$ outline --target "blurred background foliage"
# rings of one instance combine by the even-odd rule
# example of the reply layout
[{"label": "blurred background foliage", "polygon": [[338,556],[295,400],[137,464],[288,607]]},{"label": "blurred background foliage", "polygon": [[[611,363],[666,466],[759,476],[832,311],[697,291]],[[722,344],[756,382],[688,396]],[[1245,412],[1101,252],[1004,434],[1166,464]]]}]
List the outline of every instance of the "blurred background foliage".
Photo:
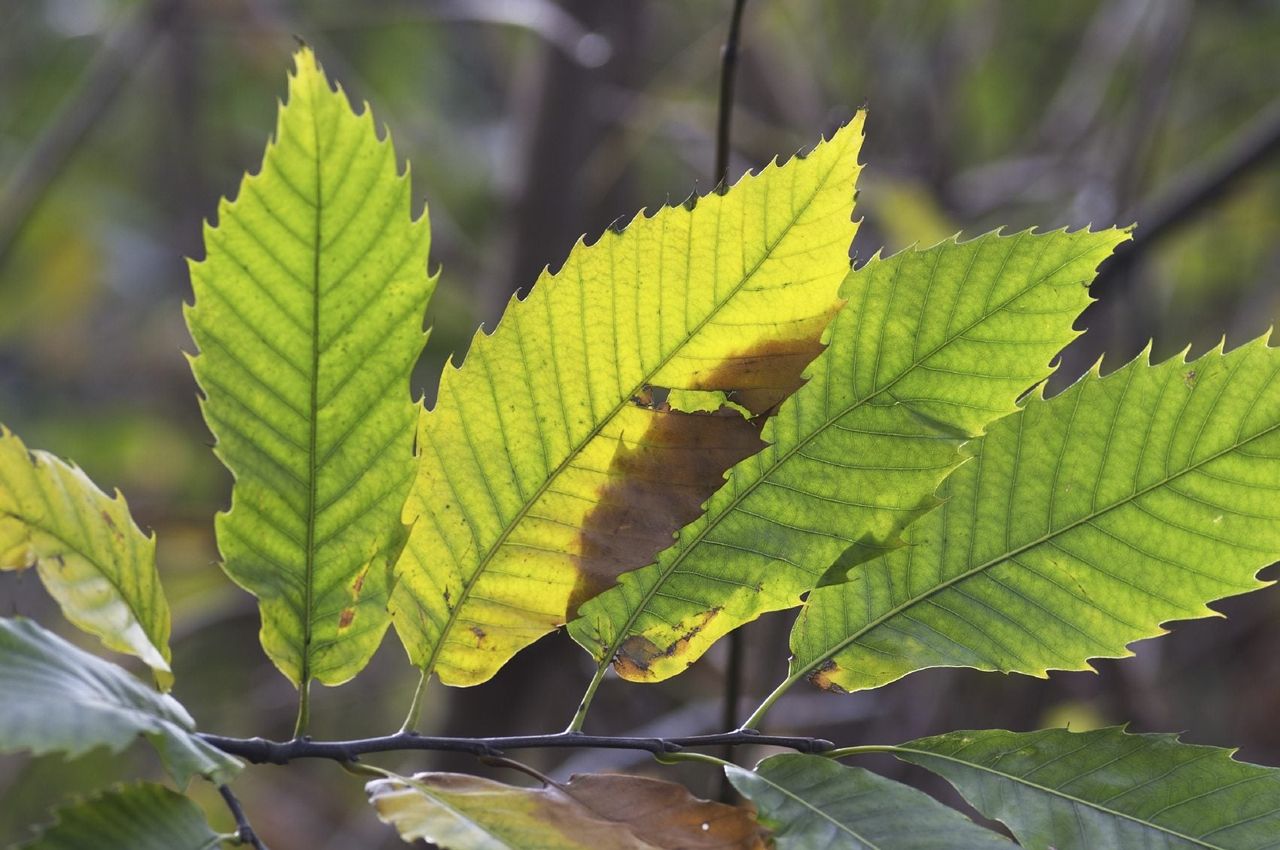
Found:
[{"label": "blurred background foliage", "polygon": [[[256,606],[217,570],[211,514],[227,504],[230,480],[211,454],[182,350],[191,350],[180,307],[191,296],[183,256],[200,256],[201,221],[260,159],[295,38],[305,39],[354,98],[371,102],[412,167],[416,195],[430,202],[434,259],[445,271],[428,319],[435,329],[413,385],[429,399],[445,357],[463,353],[477,325],[493,326],[511,293],[618,218],[711,188],[718,64],[730,0],[314,0],[4,0],[0,15],[0,419],[34,445],[77,460],[103,487],[121,487],[141,524],[159,532],[161,572],[174,606],[176,694],[211,732],[287,737],[296,696],[258,650]],[[797,151],[869,106],[857,255],[991,229],[1139,223],[1140,250],[1104,273],[1102,306],[1091,310],[1063,371],[1076,376],[1101,354],[1128,359],[1152,336],[1157,357],[1258,336],[1280,315],[1280,136],[1280,1],[1111,0],[1038,3],[990,0],[752,0],[746,12],[731,174]],[[768,718],[773,731],[825,735],[842,743],[891,742],[957,727],[1069,724],[1078,729],[1130,720],[1137,731],[1191,730],[1189,741],[1241,747],[1245,759],[1280,765],[1280,595],[1269,591],[1219,605],[1230,619],[1178,625],[1172,637],[1138,646],[1139,657],[1041,681],[963,671],[927,670],[877,692],[844,697],[798,690]],[[526,651],[490,684],[467,691],[431,690],[423,731],[449,735],[556,731],[567,722],[591,668],[585,655],[559,634]],[[257,827],[275,850],[402,847],[365,807],[358,781],[328,764],[254,768],[237,783]],[[643,734],[714,731],[724,658],[719,650],[665,686],[606,685],[588,731]],[[68,765],[58,758],[0,760],[0,845],[17,838],[53,804],[104,783],[160,769],[140,747],[125,764],[95,754]],[[367,671],[346,688],[318,690],[313,713],[316,737],[378,735],[399,725],[416,678],[392,637]],[[753,705],[784,673],[789,614],[749,626],[747,690]],[[642,753],[528,753],[528,761],[557,776],[596,768],[653,769]],[[33,575],[0,575],[0,613],[60,621]],[[484,769],[467,758],[419,754],[382,760],[397,769]],[[703,795],[715,793],[712,773],[695,766],[673,771]],[[229,826],[210,788],[196,788],[219,826]],[[883,762],[890,776],[920,779],[906,767]]]}]

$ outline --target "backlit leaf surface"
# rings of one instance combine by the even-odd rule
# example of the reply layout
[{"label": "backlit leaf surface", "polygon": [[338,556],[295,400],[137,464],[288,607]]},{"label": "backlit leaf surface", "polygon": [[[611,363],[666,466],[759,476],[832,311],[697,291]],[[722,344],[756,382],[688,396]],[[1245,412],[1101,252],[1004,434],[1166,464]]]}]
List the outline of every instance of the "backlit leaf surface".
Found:
[{"label": "backlit leaf surface", "polygon": [[849,301],[827,331],[828,350],[809,368],[809,380],[764,427],[765,450],[732,468],[726,485],[709,500],[705,514],[681,530],[676,541],[649,566],[624,575],[616,587],[585,604],[569,630],[602,664],[611,661],[622,678],[658,681],[683,671],[722,635],[765,612],[793,607],[850,546],[877,551],[896,545],[901,528],[936,505],[935,489],[961,459],[957,447],[1014,408],[1017,397],[1048,374],[1050,360],[1075,334],[1071,324],[1089,302],[1087,287],[1097,266],[1126,235],[1110,230],[986,236],[875,260],[850,273],[842,291]]},{"label": "backlit leaf surface", "polygon": [[408,378],[426,340],[420,322],[436,282],[426,274],[429,228],[426,214],[412,219],[410,175],[400,173],[389,138],[380,139],[370,111],[353,112],[345,94],[332,88],[308,48],[295,54],[297,69],[259,173],[246,177],[235,200],[220,203],[217,225],[205,229],[206,259],[190,265],[195,302],[186,315],[199,352],[191,366],[204,394],[203,411],[217,442],[214,450],[236,477],[230,510],[216,517],[217,540],[228,575],[260,599],[263,648],[294,684],[345,682],[363,667],[386,631],[391,565],[405,539],[399,516],[412,479],[415,413]]}]

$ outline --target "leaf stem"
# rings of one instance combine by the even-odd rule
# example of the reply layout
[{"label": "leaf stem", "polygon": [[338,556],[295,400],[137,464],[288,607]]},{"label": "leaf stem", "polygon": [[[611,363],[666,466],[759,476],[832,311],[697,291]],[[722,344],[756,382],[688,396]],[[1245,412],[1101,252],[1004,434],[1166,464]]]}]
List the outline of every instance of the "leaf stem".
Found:
[{"label": "leaf stem", "polygon": [[879,753],[893,753],[900,752],[902,748],[891,745],[861,745],[841,748],[828,751],[821,754],[825,757],[835,759],[851,756]]},{"label": "leaf stem", "polygon": [[583,727],[587,712],[598,688],[610,666],[608,660],[599,664],[587,689],[568,727],[565,731],[569,734],[580,733]]},{"label": "leaf stem", "polygon": [[310,715],[310,681],[306,680],[299,688],[299,698],[298,711],[293,735],[295,739],[303,737],[309,725]]},{"label": "leaf stem", "polygon": [[741,725],[740,730],[756,729],[763,717],[778,699],[782,697],[799,678],[795,676],[790,676],[777,686]]},{"label": "leaf stem", "polygon": [[676,753],[655,754],[654,759],[661,763],[668,764],[683,762],[697,762],[713,764],[720,767],[733,766],[733,763],[724,759],[704,753],[692,752],[674,752]]},{"label": "leaf stem", "polygon": [[422,669],[420,680],[416,688],[406,718],[399,731],[403,733],[412,731],[419,723],[422,703],[429,681],[429,675],[426,669]]}]

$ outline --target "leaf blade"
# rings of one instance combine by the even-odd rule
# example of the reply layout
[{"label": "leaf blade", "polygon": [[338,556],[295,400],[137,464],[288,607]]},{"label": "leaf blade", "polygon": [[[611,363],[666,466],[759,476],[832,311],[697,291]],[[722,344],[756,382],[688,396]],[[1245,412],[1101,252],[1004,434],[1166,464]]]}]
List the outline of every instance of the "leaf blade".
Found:
[{"label": "leaf blade", "polygon": [[183,707],[170,696],[150,690],[123,669],[75,647],[28,619],[0,619],[0,750],[11,752],[26,749],[37,755],[57,751],[74,757],[101,745],[116,753],[141,736],[153,742],[174,779],[184,786],[193,775],[202,775],[223,783],[241,767],[239,761],[216,750],[195,735],[195,723]]},{"label": "leaf blade", "polygon": [[129,848],[133,850],[213,850],[221,845],[221,837],[210,828],[201,810],[189,799],[162,786],[149,783],[138,783],[107,791],[58,809],[55,822],[41,828],[38,836],[18,846],[22,850],[100,850],[104,848]]},{"label": "leaf blade", "polygon": [[[1050,669],[1088,669],[1089,657],[1125,657],[1128,642],[1165,633],[1160,622],[1213,615],[1206,602],[1264,587],[1255,574],[1280,554],[1280,509],[1266,493],[1280,489],[1280,463],[1265,450],[1280,443],[1280,359],[1262,338],[1226,354],[1212,352],[1189,364],[1176,358],[1151,367],[1139,359],[1103,378],[1094,373],[1050,400],[1032,397],[1023,411],[996,426],[975,451],[975,458],[946,482],[947,505],[909,530],[910,547],[861,565],[847,584],[815,590],[793,630],[791,683],[804,675],[822,686],[852,691],[880,685],[927,666],[962,666],[1043,676]],[[1106,563],[1124,563],[1124,575],[1107,569]],[[1197,563],[1214,563],[1215,572],[1205,572]]]},{"label": "leaf blade", "polygon": [[409,395],[409,374],[425,343],[420,321],[436,282],[425,270],[430,241],[427,214],[412,218],[409,172],[401,173],[389,137],[379,138],[370,110],[354,113],[342,89],[333,89],[308,47],[295,53],[296,69],[259,173],[245,177],[236,201],[221,202],[218,226],[205,229],[206,259],[190,265],[195,303],[187,309],[188,326],[201,353],[190,360],[203,394],[202,411],[217,440],[214,451],[235,476],[231,507],[215,520],[225,572],[260,600],[263,649],[296,686],[312,680],[336,685],[356,675],[376,649],[389,622],[385,608],[390,589],[390,566],[404,540],[399,513],[411,482],[415,410]]},{"label": "leaf blade", "polygon": [[590,850],[601,846],[626,850],[763,850],[764,846],[753,815],[743,808],[694,799],[681,785],[643,777],[603,774],[574,776],[565,785],[551,784],[541,788],[522,788],[464,774],[424,773],[411,777],[396,777],[371,781],[366,788],[381,820],[395,827],[405,841],[424,839],[447,850]]},{"label": "leaf blade", "polygon": [[734,786],[757,806],[759,817],[773,828],[773,838],[778,850],[807,850],[818,846],[839,850],[1012,850],[1012,843],[917,790],[856,767],[849,767],[819,755],[785,754],[765,759],[752,771],[733,765],[724,768]]},{"label": "leaf blade", "polygon": [[462,367],[445,369],[436,407],[421,416],[421,468],[404,517],[413,530],[398,570],[400,579],[392,605],[397,630],[416,664],[451,684],[474,684],[490,677],[514,652],[566,621],[580,602],[610,584],[619,572],[644,564],[722,481],[723,470],[759,447],[757,427],[732,410],[700,415],[654,404],[655,390],[733,391],[734,400],[759,417],[793,389],[803,367],[820,349],[819,334],[835,309],[855,226],[850,219],[862,116],[803,158],[745,177],[732,189],[637,217],[625,230],[607,232],[591,247],[579,242],[557,274],[545,273],[525,298],[513,300],[493,334],[477,334]]},{"label": "leaf blade", "polygon": [[171,628],[170,613],[155,564],[155,535],[145,535],[136,525],[121,493],[109,498],[78,468],[42,451],[29,451],[17,436],[0,425],[0,571],[33,567],[70,622],[100,639],[107,648],[137,656],[153,669],[158,680],[166,690],[172,682],[168,641]]},{"label": "leaf blade", "polygon": [[1274,839],[1280,827],[1280,770],[1233,761],[1230,750],[1180,743],[1174,735],[1125,733],[1120,727],[1080,733],[1058,728],[1025,734],[993,730],[957,732],[918,740],[893,749],[898,758],[921,766],[946,778],[980,811],[1007,824],[1026,847],[1077,850],[1101,846],[1149,846],[1253,850]]},{"label": "leaf blade", "polygon": [[827,332],[828,350],[809,368],[809,382],[785,403],[763,431],[768,448],[731,469],[727,485],[709,500],[705,514],[680,531],[675,543],[647,567],[624,575],[618,586],[583,605],[569,632],[602,663],[612,660],[618,675],[634,681],[657,681],[679,673],[723,635],[767,611],[794,607],[845,550],[893,548],[901,528],[937,504],[933,491],[961,459],[957,448],[997,417],[1014,409],[1017,396],[1048,374],[1050,358],[1075,335],[1070,324],[1088,302],[1086,285],[1096,267],[1127,234],[1114,231],[986,236],[875,260],[848,275],[844,292],[850,298]]}]

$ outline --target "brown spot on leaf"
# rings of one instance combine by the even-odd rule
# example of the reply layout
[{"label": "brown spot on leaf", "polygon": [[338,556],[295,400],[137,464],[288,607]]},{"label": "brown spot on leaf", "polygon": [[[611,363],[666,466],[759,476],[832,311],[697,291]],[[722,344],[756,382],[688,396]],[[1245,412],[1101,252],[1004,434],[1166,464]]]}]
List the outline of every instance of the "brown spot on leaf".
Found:
[{"label": "brown spot on leaf", "polygon": [[836,303],[826,312],[793,325],[793,332],[789,337],[765,340],[726,356],[716,367],[696,374],[687,389],[720,390],[730,393],[730,397],[757,416],[769,413],[804,384],[802,374],[809,364],[826,349],[820,338],[842,304]]},{"label": "brown spot on leaf", "polygon": [[476,639],[478,643],[482,643],[487,636],[487,634],[484,629],[477,625],[469,625],[469,629]]},{"label": "brown spot on leaf", "polygon": [[846,689],[833,681],[832,676],[839,671],[839,667],[832,659],[828,659],[806,677],[814,685],[824,690],[839,694],[849,693]]},{"label": "brown spot on leaf", "polygon": [[571,617],[582,603],[612,586],[622,573],[650,564],[658,552],[670,546],[675,532],[699,516],[702,504],[724,483],[724,474],[732,465],[764,448],[756,425],[734,410],[706,414],[654,409],[645,432],[630,446],[620,446],[610,462],[607,482],[597,492],[597,503],[584,519],[580,537],[577,581],[569,602],[568,612]]},{"label": "brown spot on leaf", "polygon": [[764,850],[766,833],[757,820],[753,807],[731,805],[694,798],[682,785],[645,777],[615,774],[573,775],[567,784],[557,786],[565,793],[598,817],[625,825],[639,838],[651,846],[665,850]]},{"label": "brown spot on leaf", "polygon": [[347,607],[342,610],[339,617],[338,627],[340,631],[349,628],[355,617],[355,609]]},{"label": "brown spot on leaf", "polygon": [[661,658],[669,658],[684,652],[693,638],[704,629],[722,611],[719,606],[698,614],[679,638],[665,648],[660,647],[647,637],[640,635],[631,635],[620,646],[613,660],[615,669],[621,677],[630,681],[642,681],[649,678],[648,672],[654,661]]}]

